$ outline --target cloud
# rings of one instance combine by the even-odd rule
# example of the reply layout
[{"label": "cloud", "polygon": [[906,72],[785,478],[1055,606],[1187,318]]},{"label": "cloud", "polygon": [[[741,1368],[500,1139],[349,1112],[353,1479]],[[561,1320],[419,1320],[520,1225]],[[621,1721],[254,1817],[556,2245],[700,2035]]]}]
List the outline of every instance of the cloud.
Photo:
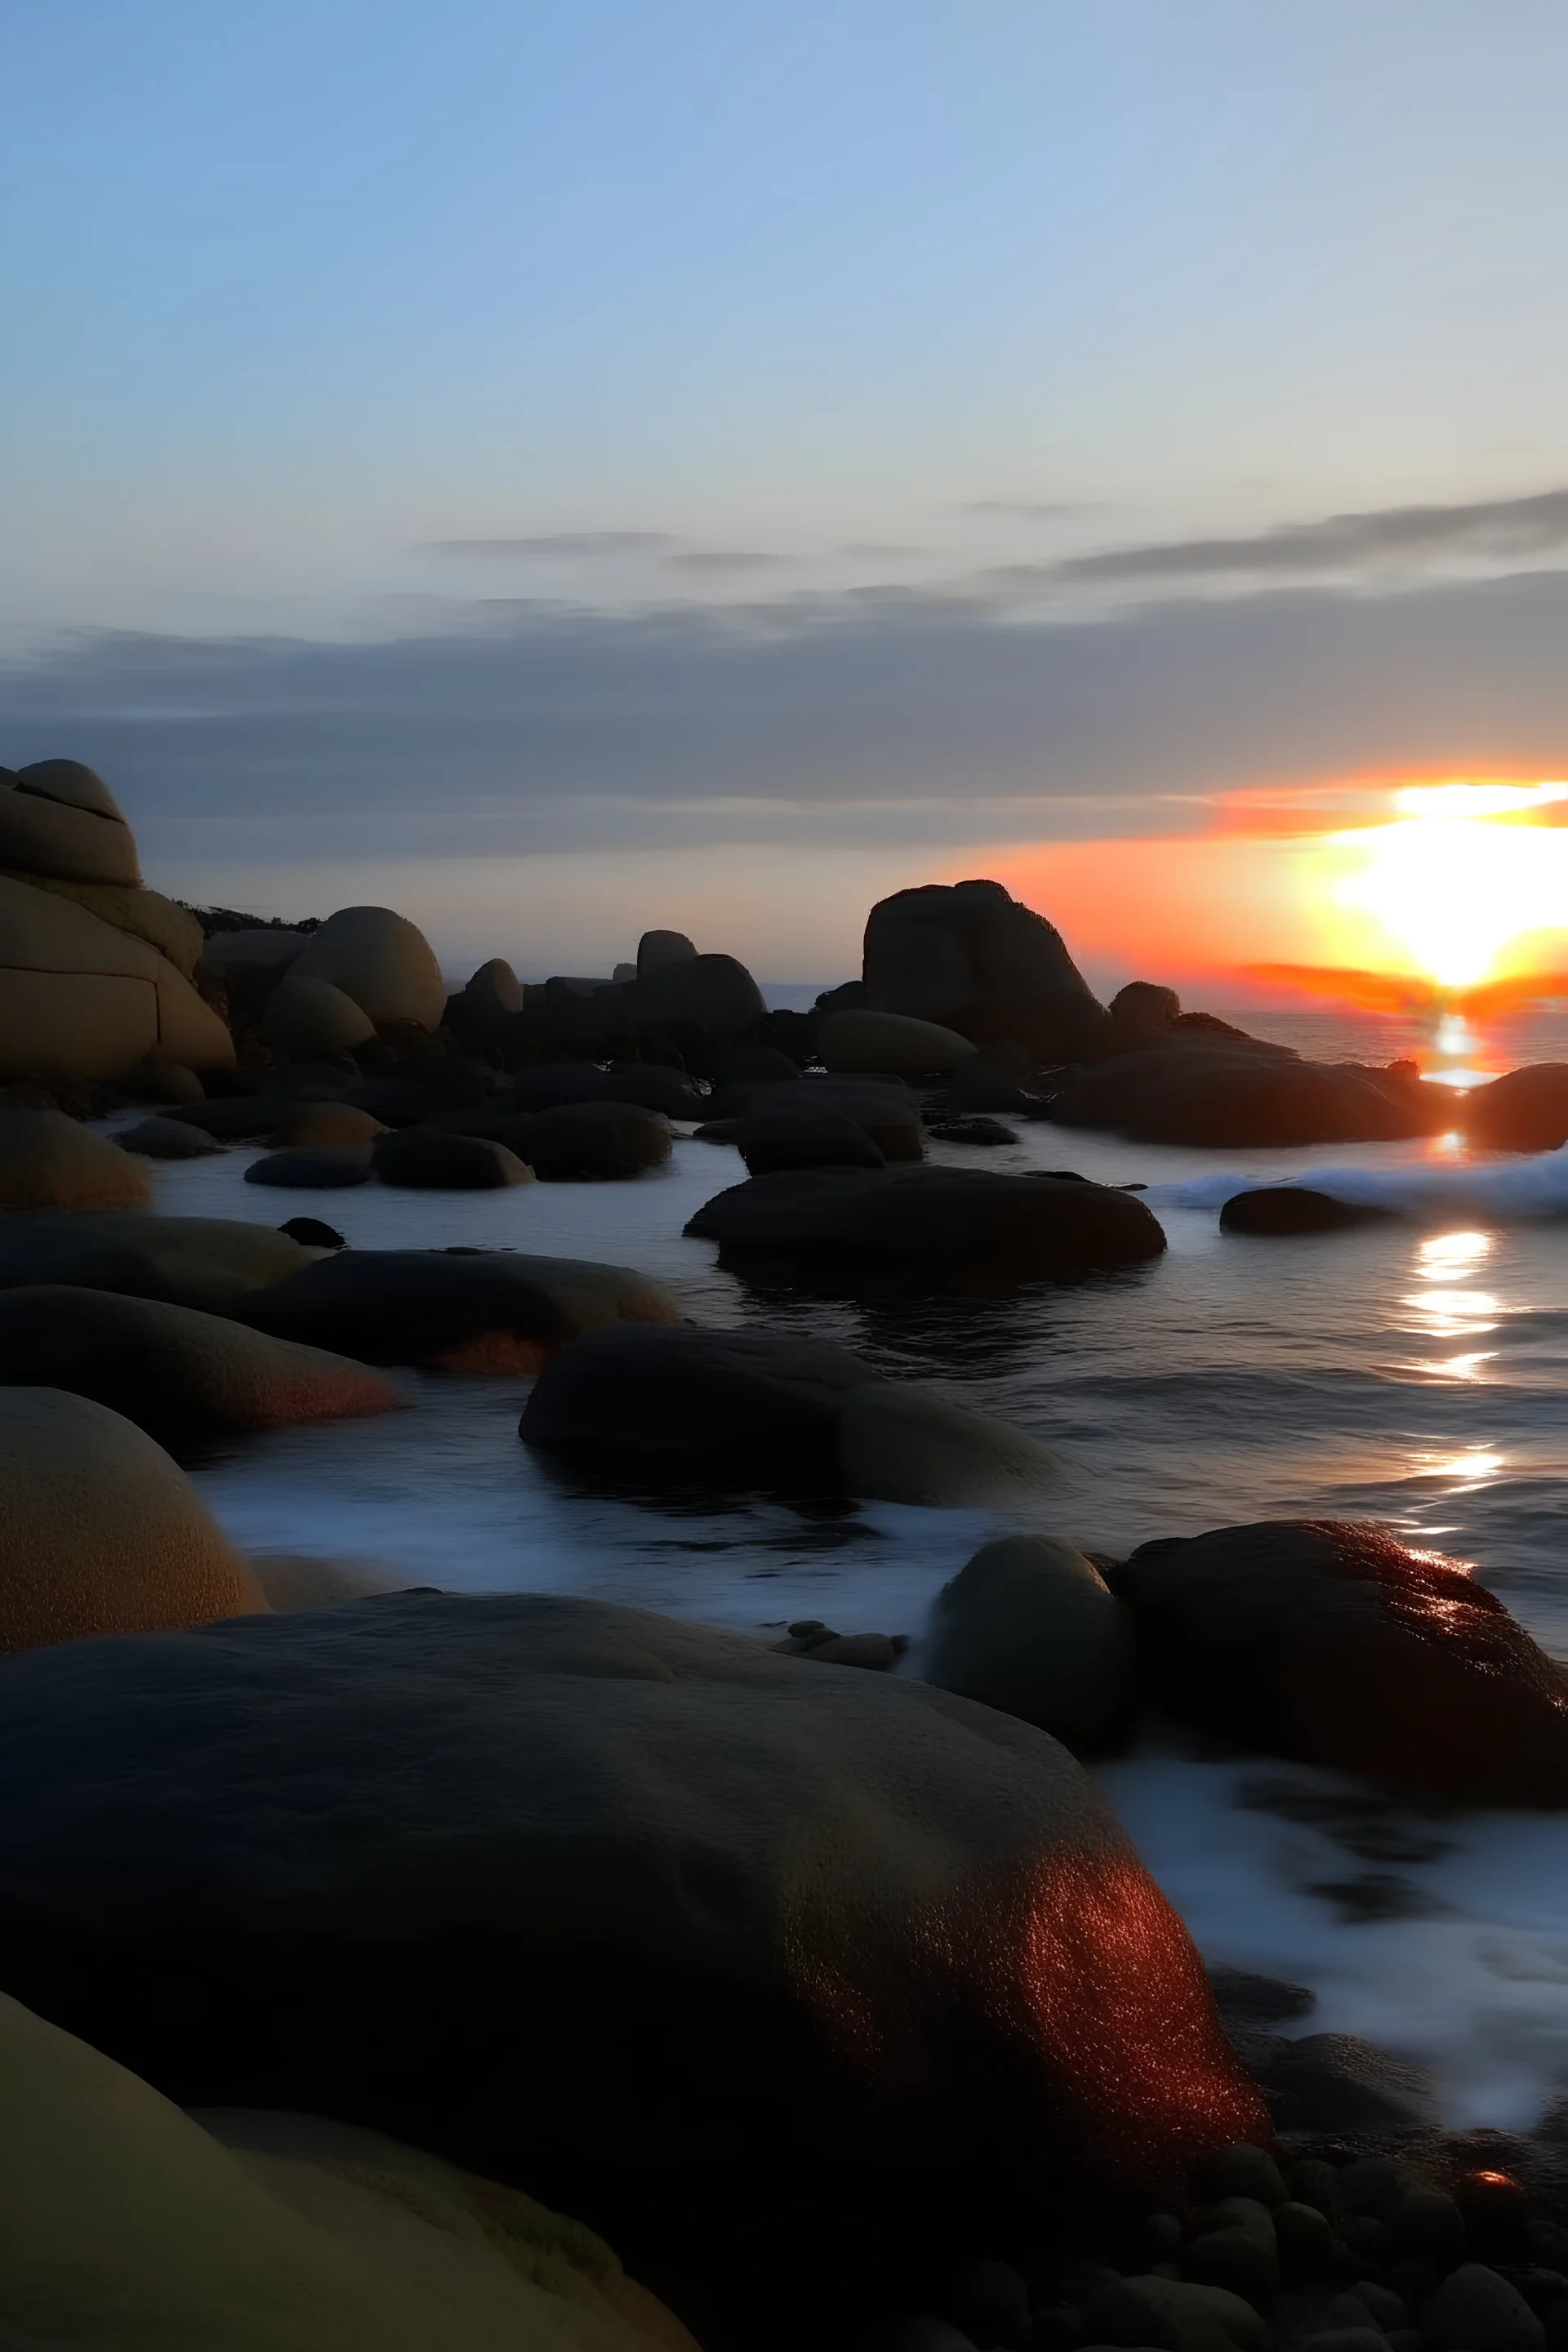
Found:
[{"label": "cloud", "polygon": [[527,559],[536,557],[579,558],[658,552],[681,544],[677,535],[657,531],[626,530],[587,530],[519,537],[469,538],[423,541],[415,551],[459,558]]},{"label": "cloud", "polygon": [[1107,510],[1099,501],[1038,501],[986,499],[967,502],[957,510],[970,514],[996,516],[1032,521],[1054,521]]},{"label": "cloud", "polygon": [[51,655],[0,668],[0,757],[12,766],[55,753],[81,757],[104,772],[130,811],[154,875],[197,856],[231,865],[240,891],[247,861],[510,856],[738,845],[755,852],[761,889],[770,845],[888,848],[1203,830],[1228,793],[1367,773],[1568,773],[1568,574],[1544,572],[1373,595],[1318,589],[1167,602],[1095,617],[1016,619],[968,601],[874,593],[782,600],[738,614],[703,608],[615,616],[553,605],[479,604],[439,629],[377,644],[87,635]]},{"label": "cloud", "polygon": [[721,550],[703,551],[700,550],[672,555],[665,559],[668,568],[697,574],[721,576],[772,568],[784,564],[790,560],[772,552]]},{"label": "cloud", "polygon": [[1514,561],[1531,559],[1568,546],[1568,489],[1523,498],[1447,506],[1410,506],[1338,515],[1310,523],[1282,525],[1249,535],[1131,547],[1076,557],[1051,567],[1058,581],[1113,583],[1211,578],[1299,578],[1361,572],[1394,562],[1471,558]]}]

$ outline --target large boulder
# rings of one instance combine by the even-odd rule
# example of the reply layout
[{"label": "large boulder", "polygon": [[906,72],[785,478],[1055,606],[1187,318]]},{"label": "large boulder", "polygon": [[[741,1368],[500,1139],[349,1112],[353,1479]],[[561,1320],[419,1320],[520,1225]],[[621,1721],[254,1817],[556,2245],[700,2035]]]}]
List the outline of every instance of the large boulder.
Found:
[{"label": "large boulder", "polygon": [[784,1333],[664,1326],[602,1329],[564,1348],[536,1381],[521,1417],[519,1435],[533,1448],[579,1465],[662,1483],[694,1481],[731,1492],[749,1487],[945,1506],[985,1503],[1058,1483],[1056,1463],[1027,1435],[911,1384],[886,1381],[866,1361],[837,1345]]},{"label": "large boulder", "polygon": [[694,944],[687,936],[677,931],[665,929],[646,931],[639,941],[634,970],[637,978],[650,977],[654,972],[695,961],[699,952]]},{"label": "large boulder", "polygon": [[407,1400],[358,1361],[269,1337],[233,1320],[182,1307],[85,1288],[48,1285],[0,1291],[0,1384],[57,1389],[86,1397],[135,1423],[164,1444],[180,1444],[237,1432],[375,1414],[401,1408]]},{"label": "large boulder", "polygon": [[678,1323],[682,1312],[674,1297],[639,1273],[616,1265],[509,1253],[358,1250],[322,1257],[235,1309],[256,1328],[373,1362],[423,1364],[464,1371],[534,1372],[568,1339],[622,1322]]},{"label": "large boulder", "polygon": [[0,1106],[0,1211],[46,1211],[89,1212],[134,1208],[150,1202],[153,1192],[147,1171],[119,1146],[59,1112]]},{"label": "large boulder", "polygon": [[117,928],[57,894],[0,875],[0,1076],[48,1068],[93,1078],[116,1079],[149,1058],[160,1057],[200,1070],[233,1066],[235,1055],[229,1030],[171,962],[146,940]]},{"label": "large boulder", "polygon": [[894,1013],[863,1010],[832,1013],[822,1023],[818,1034],[818,1052],[830,1073],[889,1073],[913,1076],[949,1072],[975,1057],[977,1048],[969,1039],[937,1024]]},{"label": "large boulder", "polygon": [[270,1152],[253,1161],[245,1171],[245,1182],[270,1188],[316,1190],[350,1189],[370,1182],[373,1175],[373,1152],[370,1144],[304,1147]]},{"label": "large boulder", "polygon": [[1533,1152],[1557,1150],[1568,1140],[1568,1063],[1542,1063],[1524,1066],[1462,1096],[1453,1117],[1471,1144],[1495,1150]]},{"label": "large boulder", "polygon": [[214,932],[205,938],[200,960],[205,968],[240,1001],[258,1006],[277,988],[312,935],[307,931],[270,925],[258,928]]},{"label": "large boulder", "polygon": [[1457,1563],[1405,1547],[1387,1529],[1352,1522],[1281,1520],[1142,1545],[1111,1578],[1131,1610],[1150,1693],[1173,1715],[1246,1748],[1361,1771],[1478,1805],[1568,1806],[1568,1673],[1542,1652],[1500,1601]]},{"label": "large boulder", "polygon": [[882,1169],[887,1163],[886,1155],[861,1125],[830,1105],[791,1100],[770,1106],[769,1095],[786,1090],[763,1087],[739,1121],[736,1139],[750,1175],[758,1176],[786,1171],[827,1167]]},{"label": "large boulder", "polygon": [[7,2125],[0,2142],[0,2335],[7,2343],[89,2352],[697,2352],[679,2323],[623,2273],[616,2256],[586,2230],[494,2183],[480,2181],[384,2136],[297,2116],[233,2109],[193,2119],[118,2063],[0,1995],[0,2070]]},{"label": "large boulder", "polygon": [[865,1005],[871,1011],[902,1014],[948,1027],[981,1044],[1010,1038],[1042,1061],[1074,1061],[1095,1046],[1107,1017],[1078,971],[1060,936],[1047,920],[1017,902],[994,880],[972,881],[903,890],[873,907],[866,928],[864,953]]},{"label": "large boulder", "polygon": [[133,1213],[44,1214],[0,1223],[0,1291],[21,1285],[58,1283],[167,1301],[221,1315],[236,1311],[252,1292],[309,1265],[317,1255],[268,1225],[226,1220],[174,1218]]},{"label": "large boulder", "polygon": [[191,980],[203,955],[204,937],[199,920],[189,908],[148,888],[80,882],[37,875],[21,877],[33,887],[66,898],[116,929],[147,941],[187,980]]},{"label": "large boulder", "polygon": [[262,1042],[299,1059],[341,1055],[370,1041],[375,1034],[374,1024],[359,1004],[342,989],[330,982],[289,971],[268,999],[261,1018]]},{"label": "large boulder", "polygon": [[230,1548],[185,1475],[159,1446],[119,1412],[52,1387],[0,1388],[0,1654],[74,1642],[91,1634],[184,1627],[267,1607],[246,1562]]},{"label": "large boulder", "polygon": [[428,1126],[419,1126],[384,1134],[373,1148],[372,1163],[374,1174],[385,1184],[410,1189],[489,1190],[518,1185],[531,1181],[532,1170],[499,1141]]},{"label": "large boulder", "polygon": [[721,1040],[748,1034],[766,1015],[765,1003],[752,975],[736,959],[723,954],[702,954],[658,964],[645,973],[639,967],[639,979],[617,993],[628,1003],[637,1026],[654,1030],[682,1023],[704,1029]]},{"label": "large boulder", "polygon": [[513,1146],[542,1181],[616,1181],[634,1178],[669,1160],[672,1141],[667,1119],[659,1114],[626,1101],[598,1100],[566,1105],[515,1120]]},{"label": "large boulder", "polygon": [[221,1154],[226,1147],[220,1140],[201,1129],[172,1118],[155,1115],[143,1119],[130,1129],[119,1130],[113,1139],[121,1150],[154,1160],[194,1160]]},{"label": "large boulder", "polygon": [[772,1121],[796,1115],[816,1121],[829,1114],[847,1119],[865,1132],[887,1161],[917,1161],[924,1156],[919,1101],[900,1081],[894,1078],[830,1076],[773,1081],[738,1081],[726,1086],[711,1099],[710,1115],[715,1121],[761,1111]]},{"label": "large boulder", "polygon": [[416,926],[393,911],[376,907],[354,907],[337,911],[312,935],[289,966],[291,979],[326,982],[351,998],[375,1025],[410,1020],[433,1032],[440,1026],[447,1003],[447,989],[434,953]]},{"label": "large boulder", "polygon": [[1382,1205],[1345,1202],[1310,1186],[1279,1185],[1250,1189],[1234,1195],[1222,1205],[1219,1221],[1223,1232],[1274,1238],[1349,1230],[1372,1223],[1386,1223],[1398,1213]]},{"label": "large boulder", "polygon": [[1072,1075],[1051,1101],[1051,1118],[1068,1126],[1117,1129],[1141,1141],[1206,1148],[1279,1148],[1352,1141],[1401,1139],[1426,1133],[1452,1114],[1437,1089],[1424,1087],[1412,1070],[1307,1063],[1244,1041],[1225,1040],[1215,1045],[1185,1045],[1119,1055]]},{"label": "large boulder", "polygon": [[839,1296],[885,1291],[907,1295],[997,1290],[1031,1281],[1064,1279],[1145,1262],[1165,1249],[1163,1229],[1133,1194],[1072,1178],[1006,1175],[984,1170],[923,1166],[872,1171],[828,1169],[755,1177],[714,1197],[688,1223],[686,1233],[719,1243],[721,1263]]},{"label": "large boulder", "polygon": [[1090,1779],[1060,1746],[1030,1727],[910,1681],[773,1654],[755,1640],[577,1599],[412,1594],[135,1642],[82,1643],[0,1664],[0,1976],[10,1992],[185,2104],[271,2105],[392,2133],[581,2215],[679,2308],[710,2295],[723,2345],[811,2341],[773,2328],[760,2281],[821,2286],[825,2224],[844,2214],[873,2252],[924,2263],[931,2245],[1033,2238],[1047,2197],[1173,2210],[1204,2151],[1268,2132],[1262,2105],[1225,2042],[1196,1953]]},{"label": "large boulder", "polygon": [[75,761],[58,759],[38,761],[16,772],[0,769],[0,867],[88,883],[135,887],[141,880],[132,833],[107,784],[92,770]]},{"label": "large boulder", "polygon": [[933,1608],[924,1670],[931,1683],[1031,1722],[1080,1755],[1115,1751],[1131,1735],[1137,1706],[1130,1615],[1089,1560],[1060,1538],[1016,1534],[985,1545],[940,1593]]}]

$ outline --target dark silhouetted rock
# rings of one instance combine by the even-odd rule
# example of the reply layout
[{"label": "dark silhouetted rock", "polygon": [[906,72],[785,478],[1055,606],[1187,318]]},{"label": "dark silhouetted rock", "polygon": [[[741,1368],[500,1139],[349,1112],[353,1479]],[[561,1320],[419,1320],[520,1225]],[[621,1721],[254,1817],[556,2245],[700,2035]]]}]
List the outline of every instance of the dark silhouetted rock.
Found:
[{"label": "dark silhouetted rock", "polygon": [[1556,1150],[1568,1141],[1568,1064],[1552,1062],[1525,1066],[1466,1093],[1455,1107],[1452,1124],[1461,1129],[1472,1144],[1493,1150],[1531,1152]]},{"label": "dark silhouetted rock", "polygon": [[1377,1205],[1345,1202],[1310,1187],[1287,1185],[1254,1189],[1231,1197],[1221,1208],[1219,1223],[1226,1232],[1273,1237],[1342,1231],[1387,1221],[1397,1213]]},{"label": "dark silhouetted rock", "polygon": [[116,1134],[113,1139],[121,1150],[149,1158],[168,1160],[192,1160],[220,1154],[226,1148],[224,1143],[205,1130],[174,1118],[154,1115]]},{"label": "dark silhouetted rock", "polygon": [[1143,1544],[1113,1576],[1114,1588],[1132,1607],[1148,1686],[1168,1710],[1243,1747],[1365,1772],[1479,1805],[1568,1805],[1568,1674],[1543,1653],[1500,1601],[1456,1564],[1405,1546],[1383,1528],[1347,1522],[1282,1521],[1219,1529],[1191,1539]]},{"label": "dark silhouetted rock", "polygon": [[736,1141],[752,1176],[759,1176],[784,1171],[826,1167],[881,1169],[887,1165],[885,1155],[866,1131],[851,1118],[826,1104],[820,1106],[795,1098],[771,1107],[768,1095],[784,1089],[763,1088],[741,1118]]},{"label": "dark silhouetted rock", "polygon": [[1277,1148],[1352,1141],[1400,1139],[1430,1132],[1450,1114],[1436,1090],[1426,1088],[1413,1076],[1354,1066],[1310,1064],[1259,1041],[1228,1039],[1122,1054],[1072,1074],[1052,1099],[1051,1117],[1063,1125],[1120,1130],[1137,1140],[1208,1148]]},{"label": "dark silhouetted rock", "polygon": [[368,1361],[437,1365],[447,1370],[531,1373],[566,1340],[618,1322],[679,1322],[680,1307],[660,1286],[624,1266],[507,1253],[354,1250],[312,1263],[253,1299],[243,1318],[256,1328]]},{"label": "dark silhouetted rock", "polygon": [[1060,1538],[1016,1534],[985,1545],[936,1597],[925,1654],[924,1675],[931,1683],[1036,1724],[1079,1755],[1110,1752],[1126,1743],[1137,1711],[1130,1617],[1089,1561]]},{"label": "dark silhouetted rock", "polygon": [[1060,936],[1047,921],[1016,901],[994,881],[979,880],[904,890],[873,907],[866,928],[864,959],[866,1007],[939,1024],[983,1045],[997,1040],[1016,1040],[1041,1062],[1072,1062],[1092,1049],[1108,1019],[1079,972]]},{"label": "dark silhouetted rock", "polygon": [[0,1973],[6,1989],[186,2105],[268,2106],[386,2130],[570,2210],[612,2235],[638,2275],[714,2282],[763,2242],[785,2272],[819,2279],[819,2216],[840,2210],[894,2259],[1016,2234],[1051,2197],[1175,2206],[1205,2149],[1267,2128],[1259,2103],[1224,2043],[1193,1946],[1088,1774],[1042,1733],[914,1682],[779,1658],[753,1639],[577,1599],[401,1595],[138,1642],[78,1643],[0,1664]]},{"label": "dark silhouetted rock", "polygon": [[169,1119],[190,1126],[224,1142],[238,1142],[268,1138],[295,1106],[285,1097],[251,1095],[247,1096],[224,1096],[172,1108],[164,1114]]},{"label": "dark silhouetted rock", "polygon": [[492,1140],[426,1126],[389,1133],[372,1148],[372,1171],[382,1182],[392,1186],[426,1190],[489,1190],[529,1182],[532,1171],[510,1150]]},{"label": "dark silhouetted rock", "polygon": [[668,1161],[672,1144],[668,1123],[660,1114],[625,1101],[590,1100],[533,1114],[517,1124],[515,1147],[542,1181],[609,1181],[633,1179]]},{"label": "dark silhouetted rock", "polygon": [[170,1218],[133,1212],[41,1216],[0,1221],[0,1290],[24,1284],[61,1283],[171,1301],[218,1314],[231,1312],[254,1290],[296,1271],[309,1262],[308,1254],[279,1233],[263,1225],[228,1220]]},{"label": "dark silhouetted rock", "polygon": [[634,969],[637,978],[646,978],[659,971],[690,962],[698,959],[698,950],[687,936],[677,931],[656,929],[644,933],[639,941]]},{"label": "dark silhouetted rock", "polygon": [[149,1173],[114,1143],[58,1111],[0,1105],[0,1213],[24,1211],[105,1212],[148,1204],[153,1196]]},{"label": "dark silhouetted rock", "polygon": [[867,1134],[887,1161],[915,1162],[923,1157],[920,1105],[900,1080],[861,1077],[806,1077],[785,1083],[732,1082],[719,1090],[709,1104],[709,1124],[756,1111],[775,1119],[790,1115],[818,1116],[828,1113],[847,1118]]},{"label": "dark silhouetted rock", "polygon": [[716,1196],[687,1224],[687,1233],[719,1242],[722,1260],[839,1296],[880,1291],[911,1294],[999,1289],[1032,1280],[1073,1278],[1095,1271],[1142,1263],[1164,1250],[1164,1233],[1144,1204],[1121,1191],[1080,1181],[939,1166],[872,1171],[828,1170],[759,1177]]},{"label": "dark silhouetted rock", "polygon": [[283,1150],[268,1154],[251,1163],[244,1172],[247,1183],[287,1189],[348,1189],[369,1182],[373,1172],[372,1146],[362,1144]]},{"label": "dark silhouetted rock", "polygon": [[893,1013],[862,1010],[834,1013],[821,1022],[817,1049],[829,1073],[889,1073],[913,1076],[949,1072],[975,1057],[976,1049],[971,1041],[943,1025]]}]

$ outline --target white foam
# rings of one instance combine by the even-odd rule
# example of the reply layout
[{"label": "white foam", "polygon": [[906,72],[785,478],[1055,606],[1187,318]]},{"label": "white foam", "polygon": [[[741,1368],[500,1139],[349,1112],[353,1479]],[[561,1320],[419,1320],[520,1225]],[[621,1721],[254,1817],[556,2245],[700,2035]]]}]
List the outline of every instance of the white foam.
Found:
[{"label": "white foam", "polygon": [[1424,1159],[1395,1167],[1335,1166],[1297,1169],[1288,1177],[1223,1172],[1184,1181],[1152,1185],[1144,1197],[1152,1208],[1217,1210],[1240,1192],[1280,1186],[1308,1187],[1349,1203],[1386,1208],[1424,1220],[1463,1214],[1508,1220],[1568,1216],[1568,1146],[1549,1153],[1445,1164]]}]

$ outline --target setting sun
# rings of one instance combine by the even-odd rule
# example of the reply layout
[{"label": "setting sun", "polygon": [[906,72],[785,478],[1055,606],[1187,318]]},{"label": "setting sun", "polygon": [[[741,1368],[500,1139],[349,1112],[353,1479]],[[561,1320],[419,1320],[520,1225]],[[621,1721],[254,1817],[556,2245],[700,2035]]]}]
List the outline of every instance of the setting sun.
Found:
[{"label": "setting sun", "polygon": [[1406,787],[1396,797],[1402,814],[1391,824],[1337,835],[1333,839],[1359,855],[1358,866],[1333,887],[1337,905],[1370,915],[1425,973],[1445,987],[1464,987],[1495,975],[1511,944],[1559,926],[1568,918],[1568,831],[1531,822],[1535,813],[1568,799],[1568,782],[1531,784],[1458,782]]}]

